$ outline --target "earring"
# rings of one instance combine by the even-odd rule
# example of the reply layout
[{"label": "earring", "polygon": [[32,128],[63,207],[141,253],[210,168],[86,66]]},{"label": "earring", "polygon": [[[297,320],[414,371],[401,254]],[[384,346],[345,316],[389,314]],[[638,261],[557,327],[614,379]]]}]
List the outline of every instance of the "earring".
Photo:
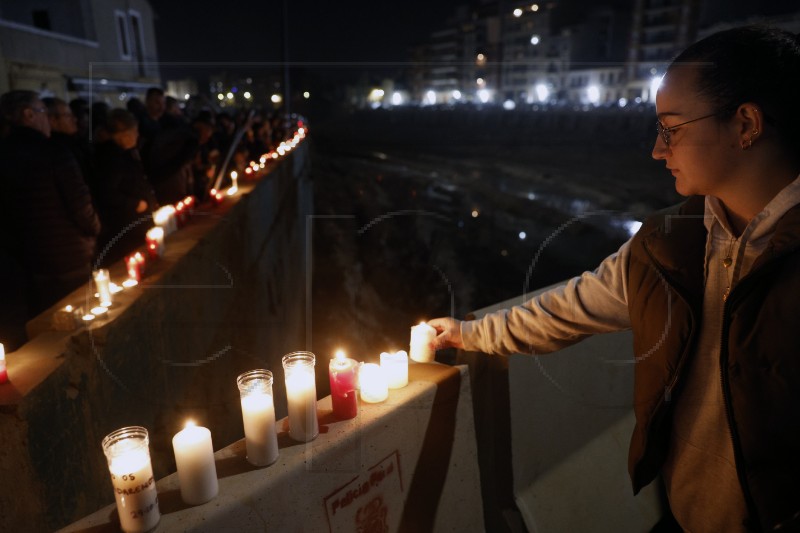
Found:
[{"label": "earring", "polygon": [[741,141],[741,146],[742,150],[748,150],[752,145],[753,140],[751,137],[750,139],[744,140]]}]

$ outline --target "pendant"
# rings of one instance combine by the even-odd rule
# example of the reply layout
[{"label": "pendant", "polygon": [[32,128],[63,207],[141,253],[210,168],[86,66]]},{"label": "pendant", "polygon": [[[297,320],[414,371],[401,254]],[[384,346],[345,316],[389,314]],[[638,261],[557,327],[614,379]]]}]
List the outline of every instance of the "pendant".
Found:
[{"label": "pendant", "polygon": [[727,269],[728,268],[732,265],[732,258],[730,257],[725,257],[722,262],[724,267]]}]

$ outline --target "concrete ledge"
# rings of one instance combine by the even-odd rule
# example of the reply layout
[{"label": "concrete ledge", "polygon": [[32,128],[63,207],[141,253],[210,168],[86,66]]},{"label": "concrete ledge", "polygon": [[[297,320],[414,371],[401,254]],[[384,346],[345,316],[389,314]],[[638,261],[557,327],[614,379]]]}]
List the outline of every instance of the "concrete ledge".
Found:
[{"label": "concrete ledge", "polygon": [[[657,491],[653,485],[646,487],[634,498],[627,470],[628,445],[633,427],[633,358],[631,332],[627,331],[591,337],[556,353],[535,357],[516,354],[507,358],[474,354],[470,355],[471,366],[487,366],[482,359],[505,360],[505,366],[497,363],[484,372],[488,381],[495,373],[507,381],[508,406],[496,403],[494,397],[476,397],[476,420],[491,419],[486,413],[510,408],[509,427],[501,427],[509,434],[495,434],[495,448],[503,449],[503,443],[510,438],[510,466],[493,457],[488,464],[497,471],[506,468],[513,473],[513,498],[529,532],[569,531],[649,531],[659,519],[661,511]],[[524,297],[512,299],[475,312],[476,317],[517,305],[551,287],[546,287]]]},{"label": "concrete ledge", "polygon": [[[330,414],[330,396],[319,401],[320,436],[309,444],[292,442],[285,431],[279,434],[280,456],[276,463],[266,468],[257,468],[246,463],[243,439],[215,453],[220,489],[218,496],[206,504],[192,507],[182,504],[177,473],[157,481],[162,518],[157,530],[207,532],[230,531],[438,531],[471,532],[484,531],[470,386],[466,367],[453,368],[435,364],[413,364],[410,368],[410,382],[406,388],[391,391],[388,401],[380,404],[361,404],[358,418],[339,422]],[[68,532],[117,531],[116,507],[112,504],[61,531]],[[387,528],[363,528],[370,519],[372,524]]]}]

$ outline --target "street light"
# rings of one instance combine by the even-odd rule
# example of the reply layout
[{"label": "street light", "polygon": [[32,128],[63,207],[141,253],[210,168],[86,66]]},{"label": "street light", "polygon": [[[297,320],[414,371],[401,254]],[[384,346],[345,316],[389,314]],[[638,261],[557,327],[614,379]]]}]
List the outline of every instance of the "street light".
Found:
[{"label": "street light", "polygon": [[587,95],[589,102],[595,105],[599,104],[600,98],[600,87],[596,85],[590,85],[587,89]]},{"label": "street light", "polygon": [[534,88],[538,100],[543,103],[549,98],[550,92],[546,85],[543,83],[539,83]]}]

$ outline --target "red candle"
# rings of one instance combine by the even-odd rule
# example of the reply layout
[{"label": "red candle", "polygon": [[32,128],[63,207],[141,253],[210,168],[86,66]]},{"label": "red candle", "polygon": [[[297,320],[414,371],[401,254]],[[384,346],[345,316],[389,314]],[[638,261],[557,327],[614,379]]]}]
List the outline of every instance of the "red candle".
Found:
[{"label": "red candle", "polygon": [[357,416],[358,412],[357,393],[357,376],[358,364],[355,360],[345,357],[344,353],[340,350],[332,360],[329,365],[329,373],[332,405],[334,415],[340,419],[351,419]]},{"label": "red candle", "polygon": [[183,201],[179,201],[175,206],[176,212],[176,216],[178,227],[182,227],[186,223],[187,217],[187,212],[186,207]]},{"label": "red candle", "polygon": [[221,204],[224,198],[224,195],[220,192],[213,188],[210,191],[210,199],[213,206],[216,206]]},{"label": "red candle", "polygon": [[183,201],[187,211],[187,216],[193,214],[194,210],[195,199],[194,196],[187,196]]},{"label": "red candle", "polygon": [[132,279],[138,282],[140,282],[143,275],[144,263],[144,257],[140,252],[136,252],[135,254],[125,257],[125,261],[129,279]]},{"label": "red candle", "polygon": [[146,241],[149,258],[154,259],[163,256],[164,250],[164,230],[160,227],[154,227],[149,230],[146,235]]},{"label": "red candle", "polygon": [[5,354],[4,345],[0,342],[0,384],[4,384],[4,383],[8,382],[8,377],[5,358]]}]

